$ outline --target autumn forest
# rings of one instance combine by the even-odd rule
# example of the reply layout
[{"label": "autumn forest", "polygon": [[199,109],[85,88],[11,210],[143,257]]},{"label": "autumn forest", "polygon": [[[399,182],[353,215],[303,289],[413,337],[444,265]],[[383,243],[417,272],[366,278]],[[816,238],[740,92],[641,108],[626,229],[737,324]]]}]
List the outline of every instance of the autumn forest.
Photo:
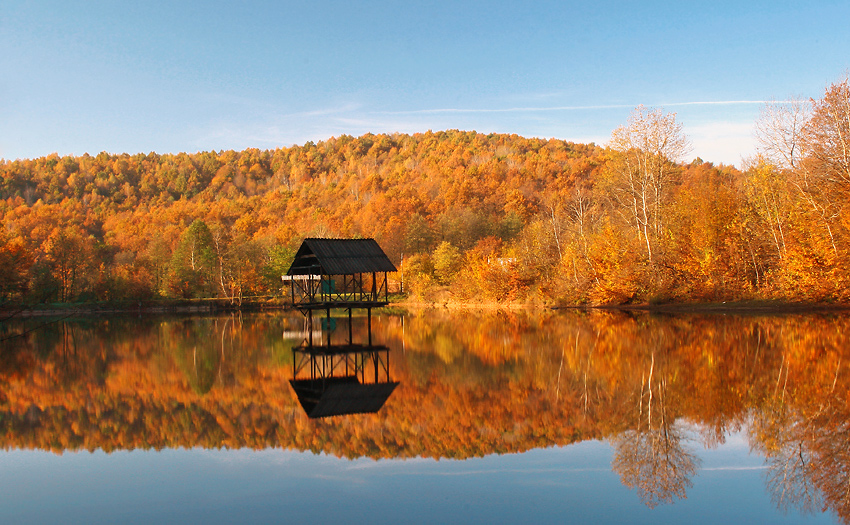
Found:
[{"label": "autumn forest", "polygon": [[674,114],[639,106],[605,146],[453,130],[412,134],[345,136],[278,149],[166,154],[101,154],[4,161],[0,165],[0,301],[22,304],[168,299],[219,298],[239,301],[279,294],[281,279],[302,239],[309,237],[374,237],[401,271],[393,279],[413,300],[545,304],[607,304],[768,299],[819,302],[848,301],[850,238],[850,83],[845,79],[828,87],[820,99],[766,104],[756,125],[759,153],[737,168],[698,159],[687,162],[690,144]]}]

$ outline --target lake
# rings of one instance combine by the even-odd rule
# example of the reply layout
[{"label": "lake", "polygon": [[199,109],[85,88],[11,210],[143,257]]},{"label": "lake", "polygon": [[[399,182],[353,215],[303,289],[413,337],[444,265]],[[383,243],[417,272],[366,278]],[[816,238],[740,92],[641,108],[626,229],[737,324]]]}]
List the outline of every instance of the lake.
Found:
[{"label": "lake", "polygon": [[[459,311],[428,309],[375,314],[372,318],[372,342],[388,350],[370,361],[350,361],[363,379],[307,393],[293,377],[329,370],[327,363],[308,363],[291,349],[310,337],[300,313],[282,312],[206,316],[31,318],[0,323],[0,430],[4,450],[0,454],[0,521],[9,523],[222,522],[425,522],[764,523],[850,523],[850,316],[843,313],[764,315],[682,314],[606,311]],[[367,319],[336,311],[332,321],[313,325],[314,341],[366,339]],[[329,417],[307,416],[361,411]]]}]

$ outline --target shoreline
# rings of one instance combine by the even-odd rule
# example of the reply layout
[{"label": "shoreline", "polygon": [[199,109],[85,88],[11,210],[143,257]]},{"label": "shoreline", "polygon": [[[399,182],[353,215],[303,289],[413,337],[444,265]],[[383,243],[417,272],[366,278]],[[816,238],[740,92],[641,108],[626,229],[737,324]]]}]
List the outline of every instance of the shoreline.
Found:
[{"label": "shoreline", "polygon": [[[786,314],[814,312],[850,311],[850,304],[815,303],[772,301],[731,301],[716,303],[683,303],[623,305],[615,306],[603,305],[591,307],[591,309],[605,310],[640,311],[658,313],[737,314]],[[568,309],[578,307],[559,307],[556,309]]]},{"label": "shoreline", "polygon": [[[386,308],[465,310],[501,310],[505,311],[536,310],[616,311],[679,314],[786,314],[816,312],[850,312],[850,304],[793,302],[779,301],[739,301],[700,303],[687,303],[604,305],[563,305],[521,304],[409,301],[391,301]],[[146,302],[91,303],[4,307],[0,307],[0,322],[14,318],[53,316],[100,315],[125,315],[129,314],[148,315],[272,311],[292,310],[292,305],[283,301],[248,302],[244,301],[240,304],[231,304],[229,300],[206,300],[202,303],[181,301],[156,303]]]},{"label": "shoreline", "polygon": [[553,310],[604,311],[618,311],[681,314],[771,314],[842,311],[850,311],[850,304],[822,303],[779,301],[752,300],[754,301],[737,301],[694,303],[670,303],[658,304],[642,303],[636,304],[570,305],[509,304],[487,303],[435,302],[392,302],[390,306],[402,308],[407,307],[419,309],[478,310]]},{"label": "shoreline", "polygon": [[229,300],[205,300],[192,303],[184,301],[164,302],[132,302],[63,304],[41,305],[18,305],[14,307],[0,307],[0,322],[7,319],[16,318],[55,316],[95,315],[125,315],[130,314],[147,315],[208,313],[280,310],[292,309],[290,304],[278,302],[248,302],[244,301],[240,304],[231,304]]}]

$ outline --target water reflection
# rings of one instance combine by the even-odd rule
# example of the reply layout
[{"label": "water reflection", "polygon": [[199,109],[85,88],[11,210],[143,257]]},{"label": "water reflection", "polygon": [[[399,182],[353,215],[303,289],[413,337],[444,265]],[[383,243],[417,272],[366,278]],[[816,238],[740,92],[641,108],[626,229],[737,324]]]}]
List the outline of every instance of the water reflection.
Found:
[{"label": "water reflection", "polygon": [[[662,503],[672,503],[674,499],[686,497],[686,490],[692,486],[692,478],[696,473],[700,459],[686,447],[682,421],[675,421],[668,412],[668,397],[670,393],[668,388],[671,372],[666,365],[666,349],[651,345],[649,370],[642,373],[640,388],[633,416],[636,422],[633,427],[612,438],[616,452],[611,466],[620,476],[622,483],[631,488],[636,488],[639,496],[650,509]],[[656,354],[660,351],[662,355],[656,368]]]},{"label": "water reflection", "polygon": [[391,380],[389,365],[389,348],[381,346],[350,345],[300,346],[293,348],[293,373],[290,383],[302,407],[310,419],[344,415],[378,413],[399,383]]},{"label": "water reflection", "polygon": [[[828,391],[814,393],[819,397],[791,401],[785,376],[780,372],[774,393],[767,398],[762,410],[755,412],[750,428],[752,448],[765,456],[768,466],[766,483],[777,506],[784,510],[799,509],[809,512],[816,512],[825,509],[833,509],[844,522],[850,522],[850,415],[846,403],[846,384],[841,386],[838,377],[841,366],[839,360],[833,385]],[[842,396],[835,395],[835,388],[845,388]]]},{"label": "water reflection", "polygon": [[[3,342],[0,357],[0,431],[3,447],[55,450],[104,450],[176,447],[272,447],[330,453],[341,457],[406,458],[467,458],[600,439],[609,441],[615,450],[612,466],[625,485],[650,507],[684,499],[700,472],[699,450],[722,443],[727,435],[744,429],[752,449],[766,458],[765,484],[780,509],[831,510],[840,520],[850,523],[850,389],[846,364],[850,355],[850,316],[831,314],[780,316],[667,316],[605,312],[472,313],[435,310],[373,317],[374,342],[393,350],[388,371],[400,385],[377,413],[310,420],[289,385],[294,364],[292,350],[304,330],[301,316],[262,315],[197,318],[89,319],[60,322]],[[4,323],[1,338],[29,329],[27,325]],[[366,319],[354,319],[353,331],[362,339]]]}]

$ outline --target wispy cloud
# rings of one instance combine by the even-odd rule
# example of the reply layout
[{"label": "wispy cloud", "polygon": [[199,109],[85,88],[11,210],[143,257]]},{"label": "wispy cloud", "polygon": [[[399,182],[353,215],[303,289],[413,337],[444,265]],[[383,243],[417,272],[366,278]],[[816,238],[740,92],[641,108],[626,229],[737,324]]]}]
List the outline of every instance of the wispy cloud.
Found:
[{"label": "wispy cloud", "polygon": [[739,100],[735,101],[702,101],[678,102],[662,104],[658,104],[658,106],[666,107],[668,106],[672,107],[679,106],[701,106],[724,105],[751,105],[774,104],[779,104],[784,103],[787,101],[765,100]]},{"label": "wispy cloud", "polygon": [[[493,132],[516,133],[528,137],[559,138],[576,142],[604,144],[608,139],[609,130],[615,128],[636,104],[572,105],[536,105],[482,108],[442,108],[389,111],[378,110],[373,104],[350,100],[316,107],[299,112],[270,111],[245,121],[231,114],[190,131],[189,145],[202,149],[242,149],[246,147],[273,147],[303,143],[309,140],[317,141],[344,134],[358,136],[364,133],[414,133],[428,130],[459,129]],[[685,128],[694,145],[693,154],[707,160],[735,165],[754,150],[752,127],[758,106],[783,101],[747,100],[704,100],[665,103],[655,106],[678,111]]]},{"label": "wispy cloud", "polygon": [[[527,468],[493,468],[450,470],[431,470],[432,465],[426,465],[421,468],[403,468],[399,463],[391,462],[385,468],[378,471],[372,471],[372,475],[399,476],[413,476],[420,477],[424,476],[441,477],[457,477],[508,474],[549,474],[595,472],[610,472],[610,467],[603,467],[573,468],[569,467]],[[362,470],[364,466],[358,465],[347,470]]]},{"label": "wispy cloud", "polygon": [[[511,113],[534,112],[578,111],[634,108],[641,104],[606,104],[602,105],[584,105],[562,106],[532,107],[488,108],[443,108],[412,110],[390,111],[377,111],[372,113],[381,114],[397,115],[408,114],[420,114],[483,113]],[[661,103],[650,105],[654,107],[708,106],[751,105],[778,104],[785,101],[765,100],[729,100],[727,101],[696,101]]]},{"label": "wispy cloud", "polygon": [[305,117],[328,116],[351,113],[359,110],[362,106],[362,104],[356,103],[348,103],[342,105],[299,112],[285,114],[280,116],[280,118],[298,118]]},{"label": "wispy cloud", "polygon": [[755,471],[766,470],[769,468],[766,466],[722,466],[718,467],[701,468],[702,471]]}]

